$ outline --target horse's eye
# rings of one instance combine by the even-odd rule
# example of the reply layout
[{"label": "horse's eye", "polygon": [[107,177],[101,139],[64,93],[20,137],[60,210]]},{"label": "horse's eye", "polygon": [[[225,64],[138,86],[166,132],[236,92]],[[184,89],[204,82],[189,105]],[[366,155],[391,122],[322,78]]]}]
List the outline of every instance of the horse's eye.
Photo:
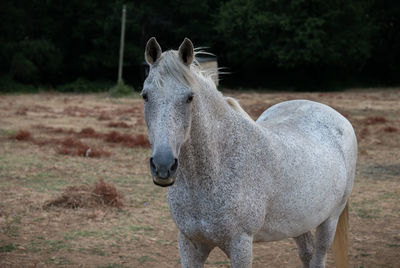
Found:
[{"label": "horse's eye", "polygon": [[188,103],[192,102],[193,98],[193,94],[190,94],[187,99],[187,103]]},{"label": "horse's eye", "polygon": [[147,93],[143,93],[142,96],[143,100],[145,101],[149,100],[148,99]]}]

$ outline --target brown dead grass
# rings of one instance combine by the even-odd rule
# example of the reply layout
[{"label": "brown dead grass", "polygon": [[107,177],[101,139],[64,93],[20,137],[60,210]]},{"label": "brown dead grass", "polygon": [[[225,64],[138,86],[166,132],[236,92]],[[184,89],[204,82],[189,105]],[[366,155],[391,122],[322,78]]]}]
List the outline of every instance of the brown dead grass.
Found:
[{"label": "brown dead grass", "polygon": [[387,119],[385,117],[381,116],[370,116],[364,119],[365,124],[371,125],[378,124],[382,124],[387,122]]},{"label": "brown dead grass", "polygon": [[10,138],[13,139],[20,141],[27,141],[32,140],[32,137],[30,132],[29,131],[25,131],[21,130],[16,134],[11,136]]},{"label": "brown dead grass", "polygon": [[76,133],[76,136],[82,138],[89,138],[96,139],[103,138],[104,136],[103,134],[96,132],[93,128],[89,127],[85,128],[84,128],[78,133]]},{"label": "brown dead grass", "polygon": [[18,115],[26,116],[28,111],[29,110],[25,107],[21,107],[23,108],[19,108],[16,112],[15,114]]},{"label": "brown dead grass", "polygon": [[391,133],[397,132],[399,130],[395,127],[391,126],[386,126],[388,127],[383,128],[384,132]]},{"label": "brown dead grass", "polygon": [[67,115],[75,117],[80,116],[78,117],[83,117],[92,115],[92,114],[96,112],[91,109],[85,107],[73,105],[74,106],[69,106],[65,108],[64,109],[62,113],[65,115]]},{"label": "brown dead grass", "polygon": [[[9,137],[18,141],[29,141],[38,146],[51,146],[56,147],[56,152],[62,155],[77,156],[97,158],[102,157],[109,157],[112,153],[97,146],[89,145],[81,141],[80,138],[91,139],[101,139],[108,143],[121,144],[122,146],[131,148],[136,147],[149,147],[150,145],[147,137],[142,134],[136,134],[132,135],[128,134],[122,134],[116,131],[112,131],[106,134],[104,134],[97,132],[91,127],[87,127],[82,129],[78,132],[72,129],[57,128],[41,125],[43,124],[36,124],[33,128],[43,130],[48,134],[61,134],[68,135],[64,138],[35,138],[27,131],[21,130],[16,134]],[[118,122],[119,127],[123,122]]]},{"label": "brown dead grass", "polygon": [[71,129],[66,129],[59,127],[56,128],[51,126],[47,126],[42,124],[36,124],[32,126],[33,128],[45,131],[47,135],[48,134],[66,134],[70,135],[72,134],[76,134],[76,131],[70,128]]},{"label": "brown dead grass", "polygon": [[112,118],[112,117],[103,112],[102,112],[98,118],[98,120],[102,121],[111,120]]},{"label": "brown dead grass", "polygon": [[110,122],[106,125],[109,127],[114,128],[129,128],[133,127],[131,126],[126,123],[121,121],[122,122]]},{"label": "brown dead grass", "polygon": [[[9,138],[19,141],[29,141],[36,145],[40,146],[44,146],[49,145],[57,147],[56,152],[59,154],[64,155],[77,156],[98,158],[101,157],[109,157],[111,154],[111,152],[102,149],[95,146],[91,146],[82,142],[78,138],[72,137],[67,137],[62,139],[52,138],[41,138],[37,139],[32,136],[30,132],[21,130],[15,135],[13,135]],[[94,132],[89,128],[88,128],[78,133],[74,132],[77,136],[86,137],[91,137],[95,136],[97,138],[99,134]],[[63,133],[62,131],[56,133]]]},{"label": "brown dead grass", "polygon": [[78,140],[71,137],[67,137],[58,143],[62,146],[56,151],[60,154],[65,155],[77,156],[88,157],[92,157],[96,158],[101,157],[108,157],[112,154],[109,152],[92,146],[92,147]]},{"label": "brown dead grass", "polygon": [[118,192],[115,186],[100,179],[96,184],[89,186],[85,185],[75,186],[70,186],[65,189],[61,196],[49,201],[45,202],[44,208],[49,208],[54,206],[59,207],[75,209],[78,208],[93,208],[101,206],[109,206],[113,207],[122,208],[123,206],[123,199],[122,195]]},{"label": "brown dead grass", "polygon": [[137,147],[135,146],[149,147],[150,145],[148,139],[145,135],[141,134],[134,135],[134,136],[127,134],[122,134],[116,131],[112,131],[107,134],[106,133],[105,140],[106,142],[115,143],[120,143],[127,147]]}]

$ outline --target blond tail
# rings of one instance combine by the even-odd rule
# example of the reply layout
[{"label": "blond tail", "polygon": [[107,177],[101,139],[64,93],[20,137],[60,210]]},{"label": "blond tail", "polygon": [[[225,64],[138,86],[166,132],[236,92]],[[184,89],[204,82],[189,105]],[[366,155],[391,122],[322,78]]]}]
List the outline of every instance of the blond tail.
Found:
[{"label": "blond tail", "polygon": [[348,203],[347,203],[339,218],[334,239],[332,247],[334,255],[335,263],[337,268],[346,268],[349,266],[348,261],[348,231],[349,227],[348,210]]}]

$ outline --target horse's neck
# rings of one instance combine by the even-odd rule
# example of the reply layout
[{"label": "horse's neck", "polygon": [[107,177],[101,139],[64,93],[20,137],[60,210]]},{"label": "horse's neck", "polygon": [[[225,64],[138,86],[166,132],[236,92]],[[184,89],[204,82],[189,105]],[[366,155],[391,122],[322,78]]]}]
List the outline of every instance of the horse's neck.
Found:
[{"label": "horse's neck", "polygon": [[[215,92],[211,91],[204,92],[200,94],[199,99],[192,111],[192,119],[190,137],[182,147],[180,155],[183,169],[191,173],[199,174],[200,173],[205,176],[211,176],[216,174],[221,167],[221,165],[224,160],[224,156],[229,155],[234,148],[227,146],[223,146],[229,141],[242,140],[235,137],[236,136],[252,135],[246,132],[250,129],[243,126],[243,120],[240,126],[237,121],[241,115],[234,111],[227,103],[224,97],[220,93],[215,90]],[[246,146],[246,144],[240,144],[240,146]],[[255,124],[249,121],[248,124]]]}]

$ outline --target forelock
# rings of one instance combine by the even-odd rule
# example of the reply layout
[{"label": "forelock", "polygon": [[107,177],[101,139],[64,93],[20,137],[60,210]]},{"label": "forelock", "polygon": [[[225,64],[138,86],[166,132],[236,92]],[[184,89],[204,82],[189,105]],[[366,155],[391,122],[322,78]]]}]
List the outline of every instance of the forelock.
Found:
[{"label": "forelock", "polygon": [[201,69],[200,65],[195,59],[190,66],[185,66],[179,58],[178,51],[174,50],[168,50],[167,52],[166,50],[152,67],[151,65],[152,79],[157,89],[162,89],[167,79],[173,78],[177,82],[182,84],[188,87],[192,87],[195,83],[204,83],[208,84],[211,83],[215,88],[215,85],[211,77],[214,73],[209,71],[205,71]]},{"label": "forelock", "polygon": [[189,68],[182,63],[179,59],[177,51],[170,50],[163,53],[161,57],[153,68],[155,69],[154,78],[154,83],[158,89],[162,89],[164,84],[165,84],[166,80],[171,78],[180,83],[185,85],[189,87],[194,83],[194,78],[192,73]]}]

